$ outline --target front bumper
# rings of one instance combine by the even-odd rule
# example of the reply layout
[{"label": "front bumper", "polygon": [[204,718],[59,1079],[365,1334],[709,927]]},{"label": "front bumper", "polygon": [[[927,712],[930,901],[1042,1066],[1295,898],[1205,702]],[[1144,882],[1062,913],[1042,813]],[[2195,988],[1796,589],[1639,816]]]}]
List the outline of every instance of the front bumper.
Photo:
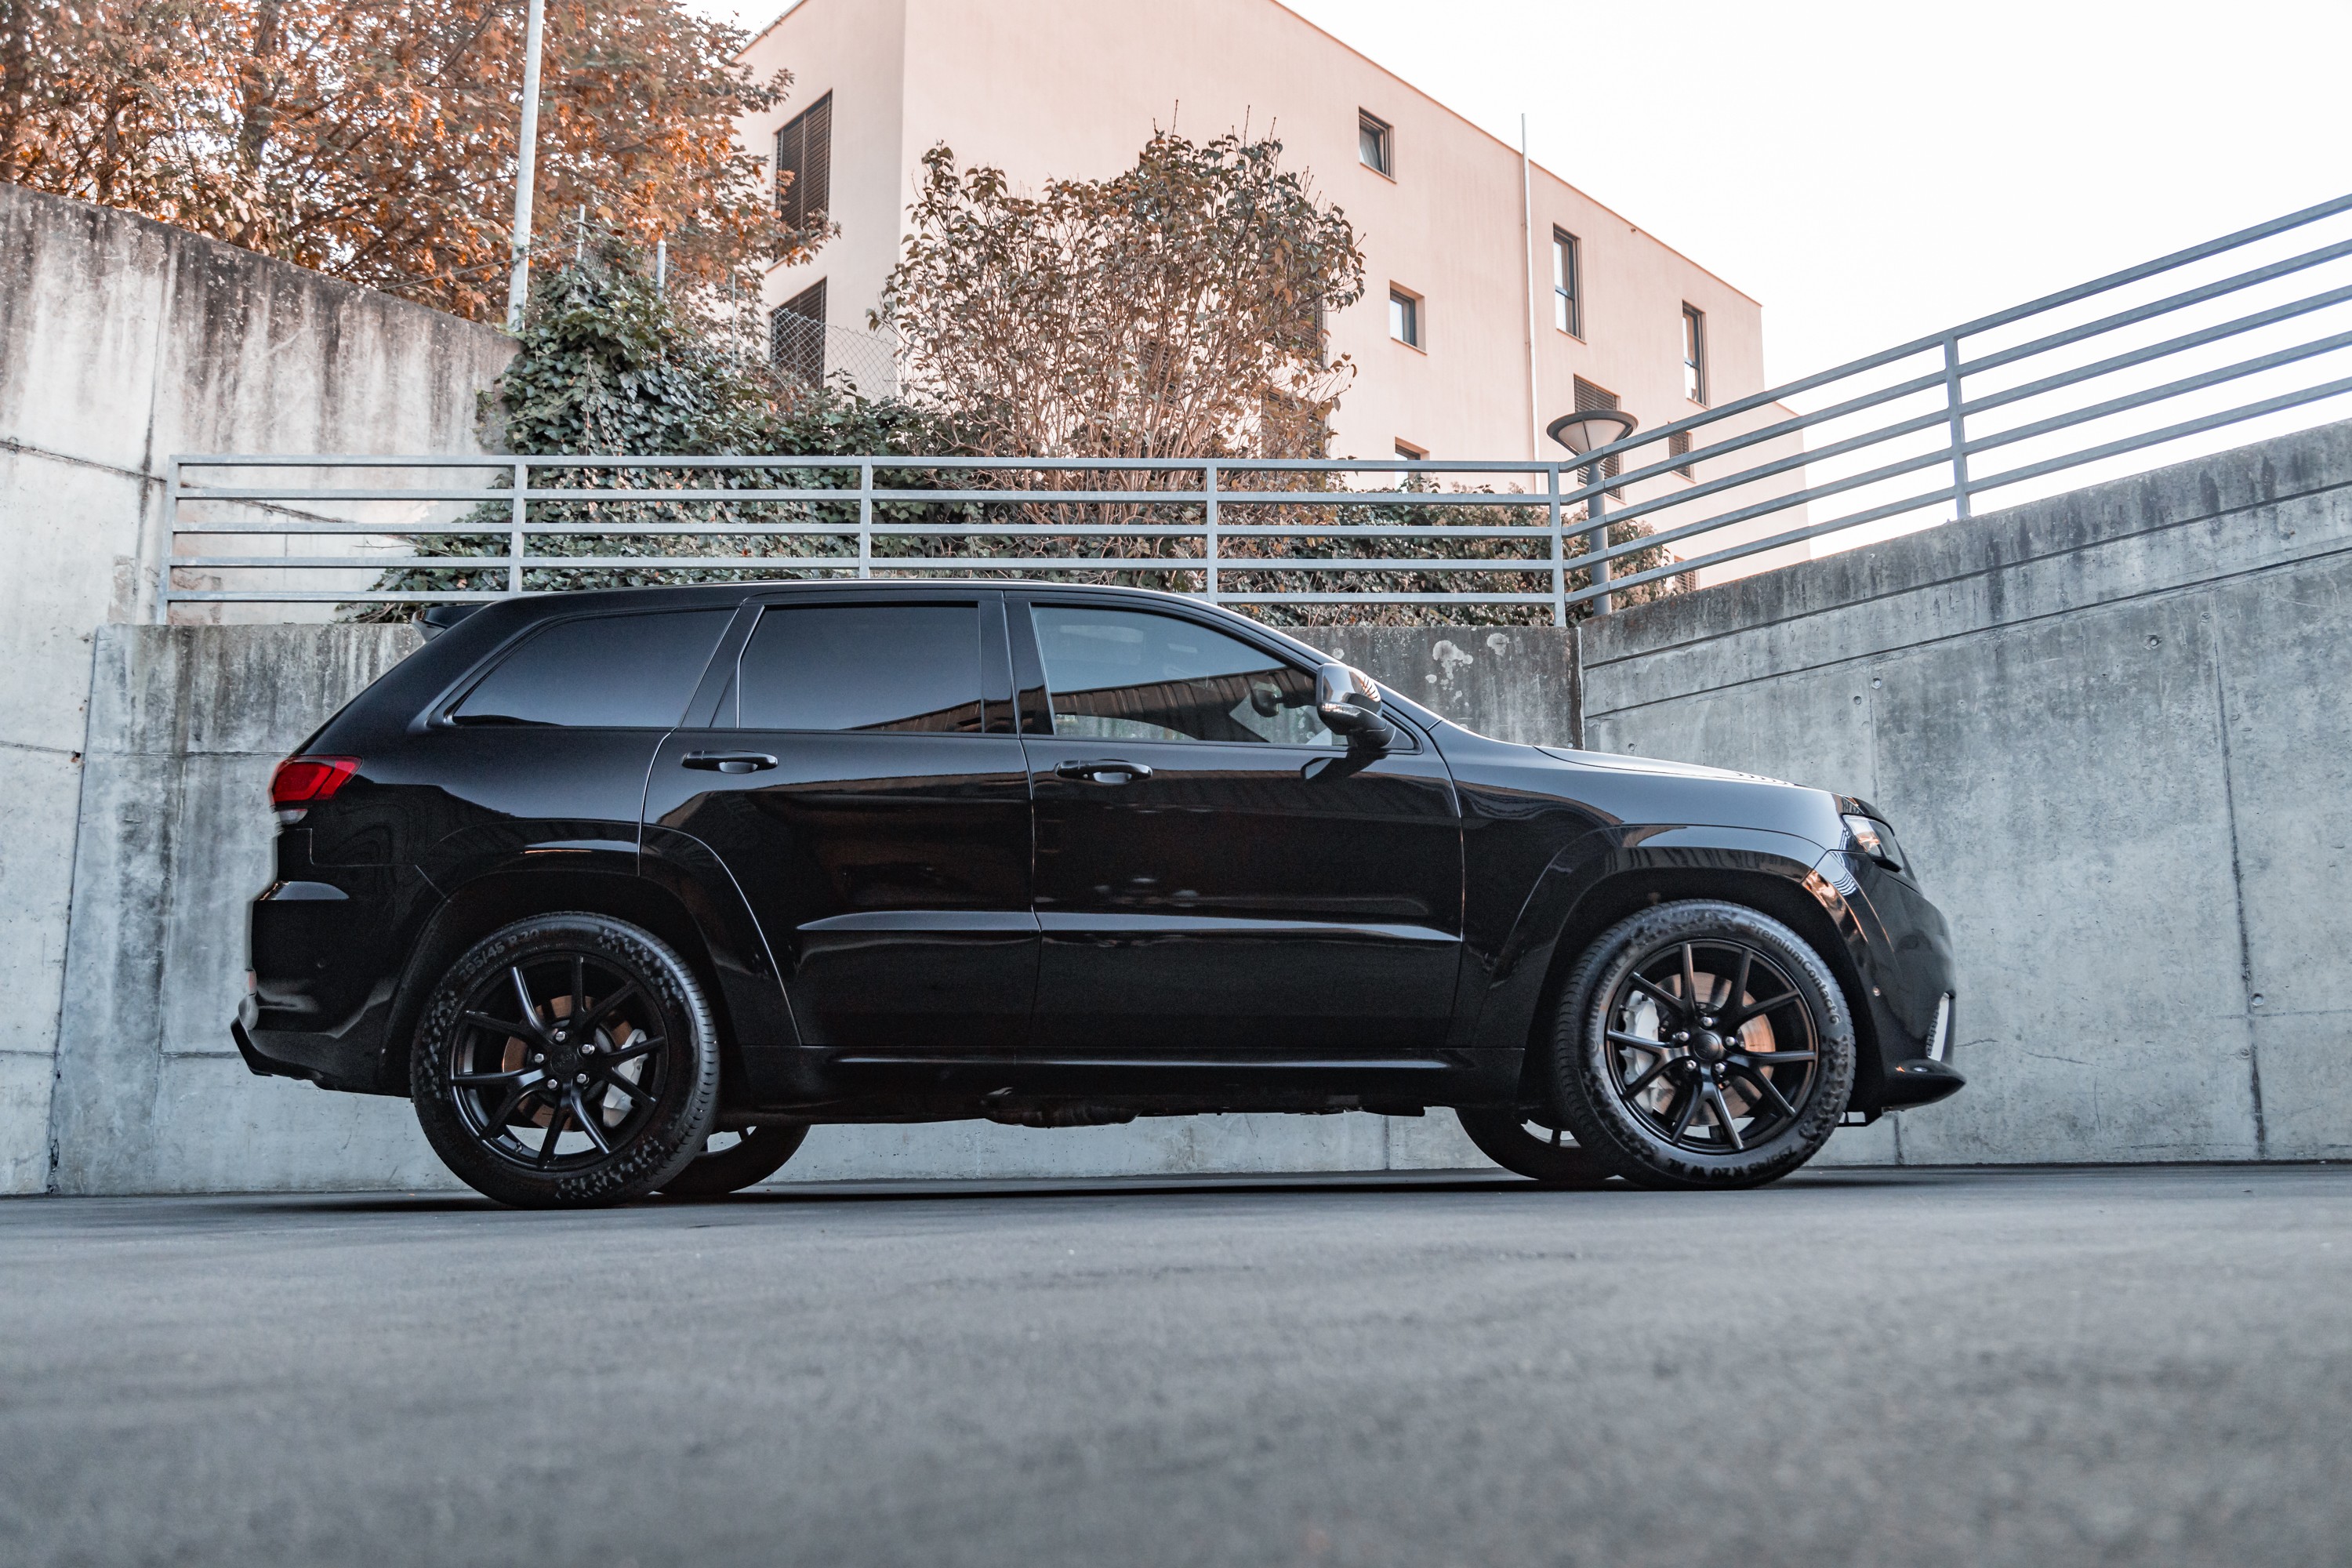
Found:
[{"label": "front bumper", "polygon": [[1853,923],[1848,933],[1849,952],[1861,980],[1877,1060],[1864,1062],[1858,1077],[1852,1109],[1866,1114],[1933,1103],[1957,1092],[1967,1081],[1950,1062],[1956,1000],[1955,962],[1948,921],[1912,881],[1858,854],[1832,850],[1815,868],[1843,899]]}]

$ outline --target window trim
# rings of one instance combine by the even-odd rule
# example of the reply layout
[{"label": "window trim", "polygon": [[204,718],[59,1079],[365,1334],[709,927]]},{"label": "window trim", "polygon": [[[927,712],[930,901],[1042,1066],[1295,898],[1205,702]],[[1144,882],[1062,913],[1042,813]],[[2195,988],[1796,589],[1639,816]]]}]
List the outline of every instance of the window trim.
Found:
[{"label": "window trim", "polygon": [[1409,461],[1426,461],[1429,457],[1429,451],[1400,437],[1392,437],[1392,444],[1395,453],[1395,460]]},{"label": "window trim", "polygon": [[1706,312],[1685,301],[1682,305],[1683,358],[1685,399],[1703,407],[1709,405],[1709,396]]},{"label": "window trim", "polygon": [[[1427,351],[1426,344],[1425,297],[1392,281],[1389,287],[1389,298],[1391,310],[1390,341],[1425,354]],[[1394,308],[1401,300],[1407,305],[1413,336],[1410,338],[1397,336],[1393,329],[1395,322]]]},{"label": "window trim", "polygon": [[[1360,107],[1359,113],[1359,164],[1392,183],[1396,183],[1395,132],[1392,124]],[[1382,155],[1382,163],[1370,163],[1362,157],[1364,133],[1369,131],[1373,133]]]},{"label": "window trim", "polygon": [[[460,723],[455,714],[475,690],[527,646],[559,626],[581,621],[614,620],[649,615],[730,611],[738,607],[722,603],[703,605],[668,605],[614,609],[569,611],[539,617],[516,629],[459,673],[425,709],[425,729],[457,731],[488,730],[495,725]],[[704,687],[730,647],[737,627],[733,622],[721,628],[681,712],[682,720],[697,713]],[[682,726],[675,722],[662,726],[616,725],[547,727],[666,732]]]},{"label": "window trim", "polygon": [[[1554,266],[1553,285],[1555,330],[1583,342],[1583,300],[1580,238],[1556,224],[1552,229]],[[1567,324],[1559,323],[1560,305],[1566,304]]]},{"label": "window trim", "polygon": [[[1066,590],[1005,594],[1006,624],[1013,638],[1016,684],[1024,689],[1034,673],[1037,691],[1045,698],[1047,730],[1032,730],[1025,703],[1015,702],[1022,710],[1021,734],[1035,740],[1074,739],[1055,736],[1051,729],[1050,688],[1034,627],[1034,610],[1038,607],[1079,607],[1160,615],[1192,624],[1256,648],[1276,661],[1313,676],[1326,659],[1337,662],[1330,654],[1318,650],[1311,664],[1284,640],[1259,635],[1259,627],[1231,624],[1214,616],[1192,613],[1192,606],[1181,604],[1142,603],[1124,597],[1097,596]],[[1414,754],[1423,750],[1419,731],[1401,710],[1403,694],[1392,693],[1399,700],[1383,709],[1397,734],[1386,755]],[[1260,751],[1278,749],[1278,742],[1187,740],[1139,742],[1136,744],[1255,748]],[[1348,748],[1295,746],[1286,749],[1325,753]]]},{"label": "window trim", "polygon": [[[782,368],[784,357],[779,353],[778,331],[781,318],[789,315],[814,326],[815,375],[803,378],[812,386],[822,387],[824,384],[826,351],[829,346],[824,334],[829,323],[827,316],[793,309],[814,297],[820,312],[829,310],[828,278],[820,277],[768,312],[769,363],[772,369]],[[793,366],[795,375],[807,367]]]},{"label": "window trim", "polygon": [[[998,668],[989,646],[992,601],[1001,606],[1002,598],[979,592],[949,593],[929,596],[870,592],[833,595],[803,595],[746,601],[740,628],[730,626],[727,635],[732,641],[723,679],[705,704],[698,690],[687,712],[706,720],[697,729],[786,735],[880,737],[894,736],[933,741],[943,739],[1003,740],[1013,732],[1010,727],[997,729],[1004,701],[995,695]],[[972,608],[977,620],[975,648],[982,718],[980,730],[929,731],[798,729],[772,726],[746,726],[741,720],[741,663],[766,615],[776,610],[911,605]],[[735,699],[731,722],[723,709],[730,692]]]},{"label": "window trim", "polygon": [[[776,186],[782,178],[783,138],[797,126],[803,126],[822,110],[824,118],[825,149],[824,191],[825,205],[811,212],[805,194],[801,199],[801,220],[803,224],[829,216],[832,137],[832,89],[828,89],[801,110],[775,128],[771,149],[771,183]],[[780,220],[790,221],[789,193],[781,188],[774,191],[775,208]],[[794,170],[793,187],[804,187],[803,170]],[[804,153],[806,138],[803,131],[803,142]]]}]

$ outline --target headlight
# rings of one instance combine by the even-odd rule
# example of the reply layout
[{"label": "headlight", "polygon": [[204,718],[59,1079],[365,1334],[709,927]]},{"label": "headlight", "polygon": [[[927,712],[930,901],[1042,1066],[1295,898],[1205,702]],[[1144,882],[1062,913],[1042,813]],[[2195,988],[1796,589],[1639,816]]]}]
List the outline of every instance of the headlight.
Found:
[{"label": "headlight", "polygon": [[1867,816],[1850,814],[1842,817],[1852,840],[1852,847],[1889,869],[1902,870],[1902,865],[1891,828]]}]

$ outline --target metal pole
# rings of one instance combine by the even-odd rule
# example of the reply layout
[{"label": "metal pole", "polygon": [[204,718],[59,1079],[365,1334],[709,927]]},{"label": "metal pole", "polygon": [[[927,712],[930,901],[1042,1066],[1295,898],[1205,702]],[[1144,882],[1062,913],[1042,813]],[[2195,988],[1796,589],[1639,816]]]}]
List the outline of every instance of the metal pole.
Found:
[{"label": "metal pole", "polygon": [[1567,626],[1565,560],[1559,464],[1548,465],[1547,472],[1549,527],[1555,626]]},{"label": "metal pole", "polygon": [[526,549],[525,530],[527,516],[526,493],[529,486],[530,466],[527,460],[516,461],[513,469],[514,496],[511,505],[508,593],[520,595],[523,588],[521,562]]},{"label": "metal pole", "polygon": [[[1605,520],[1606,488],[1594,491],[1588,503],[1588,520],[1592,525],[1588,535],[1594,551],[1604,551],[1609,547]],[[1613,595],[1605,589],[1612,577],[1612,563],[1605,555],[1594,562],[1591,570],[1591,585],[1603,590],[1590,601],[1597,616],[1612,613]],[[1601,464],[1595,463],[1588,471],[1587,483],[1604,481],[1607,476]]]},{"label": "metal pole", "polygon": [[1965,429],[1958,333],[1946,333],[1943,342],[1952,467],[1955,489],[1956,519],[1966,520],[1971,516]]},{"label": "metal pole", "polygon": [[1206,595],[1211,604],[1219,603],[1220,513],[1217,465],[1212,462],[1204,464],[1206,558]]},{"label": "metal pole", "polygon": [[656,262],[656,287],[657,297],[666,295],[667,254],[666,247],[666,238],[657,238]]},{"label": "metal pole", "polygon": [[874,467],[870,459],[860,464],[858,578],[869,578],[872,574],[872,521]]},{"label": "metal pole", "polygon": [[152,610],[153,625],[169,625],[173,584],[172,558],[175,553],[182,466],[175,456],[167,462],[162,531],[163,546],[158,569],[157,589]]},{"label": "metal pole", "polygon": [[529,285],[529,255],[531,231],[536,138],[540,89],[544,0],[529,0],[526,32],[525,60],[513,227],[511,238],[513,261],[508,306],[508,328],[510,333],[520,332]]},{"label": "metal pole", "polygon": [[1540,460],[1542,452],[1541,420],[1536,349],[1538,334],[1532,228],[1531,170],[1528,146],[1527,116],[1521,115],[1520,157],[1522,169],[1523,276],[1527,320],[1526,346],[1531,437],[1530,458]]}]

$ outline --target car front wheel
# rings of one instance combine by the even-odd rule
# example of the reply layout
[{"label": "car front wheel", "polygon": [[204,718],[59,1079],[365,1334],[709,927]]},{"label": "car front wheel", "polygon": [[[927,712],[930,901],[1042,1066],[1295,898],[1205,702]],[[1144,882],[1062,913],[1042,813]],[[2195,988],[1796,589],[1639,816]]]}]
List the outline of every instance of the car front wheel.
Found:
[{"label": "car front wheel", "polygon": [[718,1047],[708,1002],[695,975],[673,951],[646,931],[602,915],[562,912],[519,921],[484,938],[453,965],[427,1000],[411,1060],[412,1096],[423,1130],[450,1170],[486,1196],[521,1207],[582,1206],[622,1202],[653,1192],[684,1170],[703,1149],[716,1114],[719,1080]]},{"label": "car front wheel", "polygon": [[1592,1158],[1643,1185],[1674,1188],[1747,1187],[1779,1179],[1811,1158],[1840,1124],[1851,1093],[1855,1068],[1855,1027],[1840,987],[1819,953],[1790,927],[1744,905],[1690,900],[1654,906],[1611,928],[1579,961],[1565,984],[1550,1055],[1555,1110]]}]

